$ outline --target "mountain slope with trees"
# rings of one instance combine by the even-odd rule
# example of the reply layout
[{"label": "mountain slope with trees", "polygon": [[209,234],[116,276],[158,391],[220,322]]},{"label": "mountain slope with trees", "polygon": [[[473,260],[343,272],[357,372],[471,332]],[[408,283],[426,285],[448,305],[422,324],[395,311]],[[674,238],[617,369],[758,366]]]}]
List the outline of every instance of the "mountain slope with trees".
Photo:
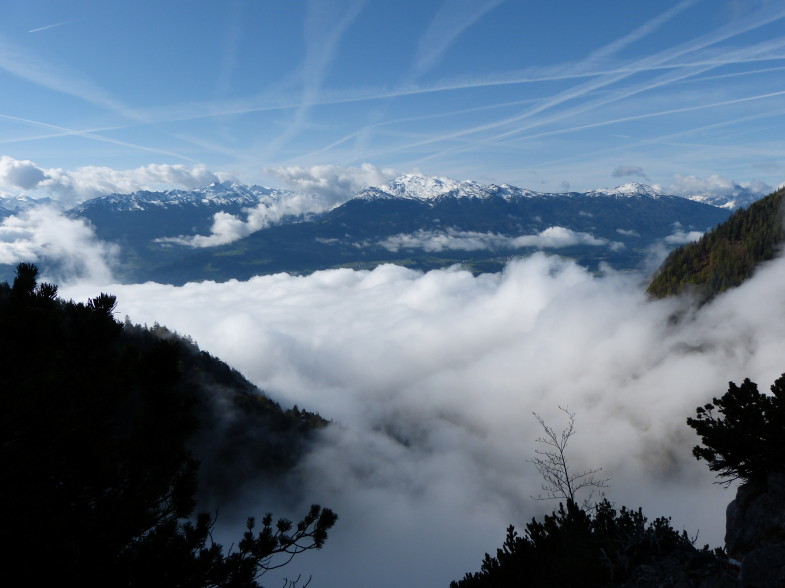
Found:
[{"label": "mountain slope with trees", "polygon": [[[56,285],[37,282],[38,268],[20,263],[12,286],[0,283],[0,469],[3,473],[0,496],[4,509],[0,535],[7,564],[3,575],[12,586],[33,583],[90,586],[258,586],[256,579],[268,569],[301,552],[321,547],[337,518],[332,511],[315,505],[297,524],[265,515],[257,532],[252,519],[234,548],[227,552],[209,536],[214,520],[209,514],[196,514],[199,482],[199,436],[207,434],[215,446],[242,452],[242,447],[230,447],[234,440],[215,433],[216,419],[211,420],[206,394],[221,384],[225,400],[235,400],[247,419],[264,428],[274,421],[292,443],[300,432],[325,424],[319,417],[296,410],[284,411],[258,394],[227,366],[182,345],[181,338],[126,327],[113,318],[114,297],[103,293],[84,304],[59,300]],[[291,458],[284,455],[256,464],[272,477]],[[275,453],[275,443],[262,444],[261,453]],[[289,447],[296,457],[296,443]]]},{"label": "mountain slope with trees", "polygon": [[753,203],[746,209],[738,210],[726,221],[704,235],[699,241],[685,245],[671,252],[654,277],[648,289],[651,295],[658,298],[688,292],[694,293],[702,303],[730,288],[737,286],[752,275],[759,264],[772,259],[780,252],[785,235],[782,206],[785,187]]}]

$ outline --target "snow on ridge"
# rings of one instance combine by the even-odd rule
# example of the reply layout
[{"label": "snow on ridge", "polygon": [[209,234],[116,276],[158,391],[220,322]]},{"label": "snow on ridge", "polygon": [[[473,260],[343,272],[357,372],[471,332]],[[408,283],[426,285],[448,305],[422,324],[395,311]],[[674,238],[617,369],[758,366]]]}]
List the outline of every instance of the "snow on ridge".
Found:
[{"label": "snow on ridge", "polygon": [[295,194],[287,191],[229,182],[220,183],[216,182],[208,186],[189,190],[178,189],[163,191],[152,191],[144,190],[126,194],[113,193],[88,200],[77,206],[75,210],[80,212],[97,205],[119,210],[141,210],[153,208],[164,208],[174,206],[186,206],[236,204],[240,204],[247,207],[252,207],[264,202],[272,202],[280,200],[284,195]]},{"label": "snow on ridge", "polygon": [[[356,197],[369,200],[391,198],[397,198],[427,201],[432,201],[447,197],[462,198],[476,198],[485,199],[493,197],[500,197],[504,199],[564,196],[569,194],[542,193],[505,184],[499,185],[492,184],[486,185],[470,180],[459,181],[443,177],[434,177],[416,174],[405,174],[386,184],[381,186],[367,188],[359,193]],[[582,193],[591,197],[651,197],[655,198],[666,196],[660,189],[645,184],[635,183],[628,183],[612,188],[601,188]]]},{"label": "snow on ridge", "polygon": [[0,213],[17,214],[41,206],[47,206],[59,208],[58,203],[47,197],[39,198],[35,198],[25,195],[5,195],[0,198]]},{"label": "snow on ridge", "polygon": [[405,174],[384,185],[366,188],[354,197],[369,200],[392,198],[431,201],[447,197],[488,199],[494,196],[509,199],[516,197],[529,197],[539,196],[543,194],[511,186],[506,184],[498,185],[493,184],[485,185],[472,180],[466,180],[460,181],[444,177],[435,177],[416,174]]},{"label": "snow on ridge", "polygon": [[593,196],[635,197],[647,196],[654,197],[660,197],[665,195],[661,190],[645,184],[632,182],[623,184],[614,188],[600,188],[585,193],[588,195]]},{"label": "snow on ridge", "polygon": [[762,197],[758,194],[746,192],[737,192],[728,195],[698,194],[685,196],[687,199],[706,204],[730,210],[735,210],[741,208],[745,208]]}]

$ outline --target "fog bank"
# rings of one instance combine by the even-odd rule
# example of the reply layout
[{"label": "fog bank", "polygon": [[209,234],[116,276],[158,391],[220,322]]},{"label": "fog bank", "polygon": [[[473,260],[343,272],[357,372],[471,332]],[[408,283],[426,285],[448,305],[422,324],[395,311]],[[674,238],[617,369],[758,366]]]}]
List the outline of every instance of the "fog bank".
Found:
[{"label": "fog bank", "polygon": [[[540,432],[533,411],[558,430],[565,421],[558,405],[576,412],[576,432],[567,451],[574,470],[601,466],[611,481],[606,496],[618,505],[642,506],[649,518],[671,515],[673,526],[698,536],[698,543],[722,544],[725,507],[734,494],[715,485],[712,473],[690,453],[698,438],[684,423],[695,407],[726,391],[728,381],[749,377],[766,389],[785,369],[785,294],[781,287],[785,263],[780,259],[761,269],[754,279],[696,312],[681,300],[649,301],[640,275],[610,273],[597,278],[572,262],[540,254],[510,263],[502,274],[473,276],[456,268],[422,273],[387,264],[372,271],[328,270],[301,277],[284,274],[223,283],[193,283],[178,287],[150,283],[138,285],[73,284],[62,287],[62,296],[83,299],[102,290],[118,295],[118,315],[139,323],[159,322],[195,339],[203,348],[231,364],[284,405],[297,404],[335,421],[318,445],[287,482],[299,492],[276,496],[257,488],[246,488],[242,503],[221,509],[227,527],[249,514],[298,515],[305,507],[293,504],[292,495],[334,508],[341,517],[323,551],[302,556],[282,571],[285,577],[314,574],[313,586],[441,586],[479,568],[483,554],[501,546],[508,523],[518,527],[558,505],[533,500],[542,483],[529,459]],[[224,540],[236,539],[241,529],[236,525]]]}]

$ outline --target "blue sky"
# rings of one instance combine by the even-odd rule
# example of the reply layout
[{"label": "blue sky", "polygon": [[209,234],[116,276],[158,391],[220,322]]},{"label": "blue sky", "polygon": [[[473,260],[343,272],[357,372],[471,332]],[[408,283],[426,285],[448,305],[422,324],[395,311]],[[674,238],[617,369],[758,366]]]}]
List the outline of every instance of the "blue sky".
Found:
[{"label": "blue sky", "polygon": [[399,173],[412,172],[516,185],[542,191],[581,190],[635,181],[658,185],[675,192],[736,182],[766,190],[785,180],[782,128],[785,121],[785,4],[775,0],[592,1],[578,0],[290,0],[165,1],[13,0],[5,5],[0,34],[0,193],[53,193],[78,199],[102,192],[151,187],[191,187],[220,177],[273,186],[317,186],[343,179],[346,186],[381,182]]}]

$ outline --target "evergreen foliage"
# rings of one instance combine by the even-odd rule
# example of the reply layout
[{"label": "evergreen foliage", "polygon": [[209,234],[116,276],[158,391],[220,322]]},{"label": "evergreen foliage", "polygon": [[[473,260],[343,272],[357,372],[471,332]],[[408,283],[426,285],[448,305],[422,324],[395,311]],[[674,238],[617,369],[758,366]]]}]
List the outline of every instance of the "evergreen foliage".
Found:
[{"label": "evergreen foliage", "polygon": [[178,334],[157,323],[150,328],[132,324],[126,319],[123,328],[123,338],[139,349],[149,349],[162,340],[178,343],[182,383],[194,396],[193,411],[199,422],[199,428],[188,442],[188,447],[200,462],[198,498],[201,507],[211,510],[233,499],[249,483],[257,483],[272,480],[295,465],[315,438],[314,432],[327,426],[328,422],[317,414],[295,407],[285,409],[262,392],[235,369],[203,350],[189,337]]},{"label": "evergreen foliage", "polygon": [[486,553],[479,572],[467,574],[462,580],[451,582],[451,588],[508,588],[526,586],[571,588],[576,586],[597,587],[636,585],[675,585],[678,570],[671,564],[697,558],[711,562],[715,557],[708,549],[698,550],[684,531],[678,532],[671,527],[669,519],[660,517],[649,524],[641,510],[616,509],[605,498],[590,512],[569,501],[552,514],[545,516],[542,522],[532,519],[521,537],[512,526],[508,527],[506,540],[494,557]]},{"label": "evergreen foliage", "polygon": [[565,408],[559,407],[569,418],[566,426],[559,434],[535,413],[545,435],[536,440],[547,448],[535,451],[534,463],[543,479],[546,496],[538,499],[564,498],[557,511],[545,516],[542,523],[534,519],[527,525],[523,536],[519,536],[513,526],[508,527],[506,539],[494,558],[486,552],[480,572],[466,574],[460,582],[451,582],[451,588],[502,588],[528,585],[542,587],[566,588],[576,586],[604,587],[694,585],[685,570],[690,566],[697,580],[718,573],[723,558],[720,552],[710,552],[707,546],[699,551],[684,531],[680,533],[671,527],[669,519],[661,517],[648,524],[640,508],[636,511],[623,507],[619,511],[606,499],[592,505],[587,498],[581,507],[576,502],[576,493],[587,489],[606,488],[607,479],[599,480],[594,477],[599,468],[575,474],[568,466],[566,448],[574,432],[575,415]]},{"label": "evergreen foliage", "polygon": [[200,401],[183,376],[183,350],[178,340],[127,336],[122,325],[112,317],[116,298],[104,293],[84,304],[58,300],[55,285],[37,283],[38,269],[30,264],[19,264],[13,285],[0,284],[0,470],[3,474],[0,497],[4,510],[0,530],[0,543],[4,544],[5,578],[23,584],[97,586],[256,586],[259,575],[278,564],[271,557],[281,555],[284,563],[302,551],[321,547],[337,517],[332,511],[315,505],[298,524],[265,516],[262,530],[254,535],[252,522],[234,551],[227,553],[209,537],[214,520],[205,513],[192,518],[196,504],[197,464],[188,446],[199,427],[197,408]]},{"label": "evergreen foliage", "polygon": [[737,286],[751,276],[759,263],[775,258],[780,250],[785,236],[782,213],[782,203],[785,189],[781,189],[753,203],[748,208],[737,211],[729,219],[701,237],[699,241],[685,245],[671,252],[658,271],[648,288],[649,295],[659,298],[686,292],[695,292],[703,303],[724,291]]},{"label": "evergreen foliage", "polygon": [[714,398],[712,402],[696,409],[696,418],[687,418],[687,422],[701,437],[703,445],[694,447],[693,452],[697,459],[706,459],[711,470],[716,472],[726,485],[737,479],[743,481],[765,481],[766,474],[772,472],[785,473],[785,373],[771,385],[771,395],[762,394],[755,383],[746,378],[740,386],[730,381],[728,391],[720,398]]}]

